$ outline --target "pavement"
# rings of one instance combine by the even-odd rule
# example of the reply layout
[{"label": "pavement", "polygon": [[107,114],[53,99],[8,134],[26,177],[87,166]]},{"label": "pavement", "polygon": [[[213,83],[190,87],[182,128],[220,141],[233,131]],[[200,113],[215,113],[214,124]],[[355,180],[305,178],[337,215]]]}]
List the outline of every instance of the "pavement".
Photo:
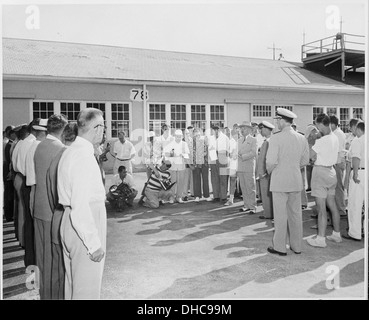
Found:
[{"label": "pavement", "polygon": [[[303,246],[301,255],[294,254],[291,250],[287,250],[287,256],[276,256],[265,251],[272,241],[274,227],[271,221],[259,219],[263,207],[259,206],[255,215],[247,215],[238,211],[244,202],[240,200],[230,207],[224,207],[218,203],[202,201],[198,203],[191,201],[181,204],[166,204],[155,210],[137,206],[137,198],[134,207],[121,212],[113,211],[107,202],[107,250],[101,295],[101,299],[286,299],[365,299],[366,284],[364,278],[364,241],[358,242],[343,239],[342,243],[327,242],[327,248],[314,248],[308,245],[305,240],[315,235],[317,231],[310,228],[317,222],[311,217],[314,207],[313,199],[309,195],[309,207],[303,211]],[[3,223],[3,299],[38,299],[37,289],[32,288],[32,275],[29,269],[27,274],[23,262],[23,251],[14,237],[14,228],[12,223]],[[137,185],[142,187],[147,178],[144,172],[134,174]],[[347,218],[341,219],[341,232],[345,233]],[[331,227],[328,227],[327,234],[331,234]],[[107,175],[108,187],[111,175]]]}]

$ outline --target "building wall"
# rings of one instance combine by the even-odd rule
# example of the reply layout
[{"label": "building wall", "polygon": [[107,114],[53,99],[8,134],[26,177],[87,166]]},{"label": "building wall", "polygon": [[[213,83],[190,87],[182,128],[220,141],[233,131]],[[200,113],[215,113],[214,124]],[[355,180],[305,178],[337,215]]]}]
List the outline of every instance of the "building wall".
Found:
[{"label": "building wall", "polygon": [[3,101],[3,128],[9,125],[17,125],[31,122],[30,105],[30,99],[12,99],[4,98]]}]

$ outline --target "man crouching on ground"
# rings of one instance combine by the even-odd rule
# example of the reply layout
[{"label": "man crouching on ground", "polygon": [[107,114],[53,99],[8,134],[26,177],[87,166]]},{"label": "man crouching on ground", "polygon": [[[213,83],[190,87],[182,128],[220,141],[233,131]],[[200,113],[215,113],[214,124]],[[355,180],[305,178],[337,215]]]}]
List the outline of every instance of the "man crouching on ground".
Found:
[{"label": "man crouching on ground", "polygon": [[120,166],[118,169],[118,174],[113,176],[112,186],[111,186],[107,195],[107,199],[109,201],[113,208],[118,208],[116,209],[122,210],[126,207],[133,207],[133,202],[138,192],[135,186],[134,180],[131,174],[127,173],[127,170],[125,166]]},{"label": "man crouching on ground", "polygon": [[166,190],[163,187],[162,182],[170,180],[171,176],[168,170],[171,166],[171,162],[168,160],[163,160],[160,166],[156,165],[157,166],[150,164],[150,168],[153,170],[144,190],[143,194],[145,198],[144,202],[140,201],[139,203],[146,207],[153,208],[158,208],[161,201],[169,201],[169,203],[174,203],[174,195],[172,189]]}]

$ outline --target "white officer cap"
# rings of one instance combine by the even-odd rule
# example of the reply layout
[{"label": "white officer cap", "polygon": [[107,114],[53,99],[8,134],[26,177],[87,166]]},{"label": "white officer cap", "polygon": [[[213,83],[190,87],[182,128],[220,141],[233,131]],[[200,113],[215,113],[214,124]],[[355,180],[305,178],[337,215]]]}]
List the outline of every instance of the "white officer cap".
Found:
[{"label": "white officer cap", "polygon": [[285,108],[277,108],[277,116],[285,117],[286,118],[293,119],[297,118],[297,115],[291,111]]},{"label": "white officer cap", "polygon": [[259,128],[265,127],[271,130],[272,130],[276,127],[275,126],[267,121],[263,120],[265,121],[263,121],[259,124]]},{"label": "white officer cap", "polygon": [[148,136],[149,137],[155,137],[155,132],[153,131],[149,131]]}]

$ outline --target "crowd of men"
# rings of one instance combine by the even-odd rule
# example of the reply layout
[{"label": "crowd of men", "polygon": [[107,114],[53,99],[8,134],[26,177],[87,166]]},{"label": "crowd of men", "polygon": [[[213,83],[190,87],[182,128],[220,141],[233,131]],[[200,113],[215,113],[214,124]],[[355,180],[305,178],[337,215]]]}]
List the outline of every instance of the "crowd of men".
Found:
[{"label": "crowd of men", "polygon": [[[189,127],[185,130],[171,130],[170,126],[163,124],[161,136],[156,136],[151,130],[142,150],[142,158],[147,170],[147,178],[138,205],[156,209],[166,203],[184,203],[193,197],[194,202],[211,201],[223,206],[233,206],[235,197],[242,194],[243,205],[239,210],[248,215],[255,215],[258,201],[263,205],[262,219],[272,219],[275,228],[272,245],[267,249],[270,254],[287,255],[288,248],[297,255],[302,252],[302,210],[307,207],[307,191],[316,199],[318,235],[306,240],[312,247],[327,247],[326,239],[339,243],[344,238],[360,242],[362,238],[362,215],[364,203],[365,127],[363,120],[355,119],[350,120],[350,134],[344,134],[340,128],[338,117],[320,113],[304,133],[298,132],[294,123],[297,114],[283,108],[277,108],[276,126],[267,121],[259,123],[244,122],[225,129],[213,124],[209,134],[198,128]],[[4,216],[7,221],[14,221],[16,235],[25,252],[24,265],[37,265],[40,273],[40,299],[99,299],[106,249],[106,199],[119,211],[134,206],[138,192],[133,175],[132,159],[137,156],[134,146],[121,131],[113,147],[105,143],[103,114],[99,109],[89,108],[80,112],[76,123],[69,122],[63,115],[53,115],[48,119],[35,119],[29,124],[7,127],[4,133]],[[114,156],[113,177],[106,195],[103,165],[107,152]],[[340,220],[348,216],[348,232],[341,235]],[[326,236],[327,220],[333,223],[333,233]]]}]

